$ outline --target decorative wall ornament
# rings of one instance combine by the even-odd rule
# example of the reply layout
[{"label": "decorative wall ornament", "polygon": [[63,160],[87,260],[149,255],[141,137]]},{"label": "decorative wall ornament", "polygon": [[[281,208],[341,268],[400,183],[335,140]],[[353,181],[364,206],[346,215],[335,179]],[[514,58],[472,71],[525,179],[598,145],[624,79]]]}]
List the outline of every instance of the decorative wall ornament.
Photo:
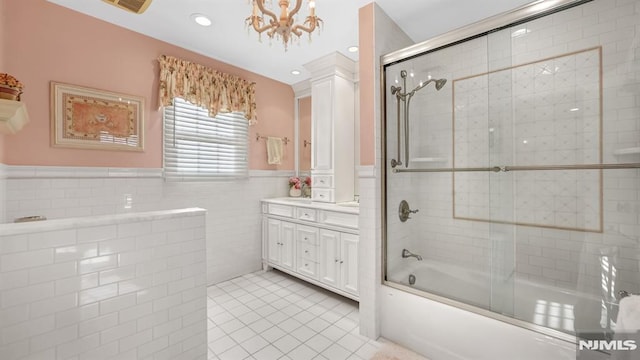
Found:
[{"label": "decorative wall ornament", "polygon": [[90,149],[137,151],[144,151],[144,98],[135,96],[56,82],[51,82],[50,88],[51,96],[51,126],[52,146]]}]

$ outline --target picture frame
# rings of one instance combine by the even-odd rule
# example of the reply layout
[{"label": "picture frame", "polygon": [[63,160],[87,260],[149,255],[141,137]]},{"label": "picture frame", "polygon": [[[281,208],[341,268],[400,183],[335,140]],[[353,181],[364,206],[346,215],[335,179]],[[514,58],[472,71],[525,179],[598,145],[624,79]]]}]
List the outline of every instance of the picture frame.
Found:
[{"label": "picture frame", "polygon": [[52,147],[125,151],[144,151],[144,114],[145,102],[143,97],[102,90],[52,81],[50,85],[51,101],[51,125]]}]

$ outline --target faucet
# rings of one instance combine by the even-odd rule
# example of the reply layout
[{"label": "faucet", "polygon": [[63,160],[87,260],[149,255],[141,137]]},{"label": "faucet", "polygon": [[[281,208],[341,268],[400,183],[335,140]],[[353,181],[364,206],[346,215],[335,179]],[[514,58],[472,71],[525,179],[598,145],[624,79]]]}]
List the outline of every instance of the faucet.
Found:
[{"label": "faucet", "polygon": [[402,258],[404,258],[415,257],[418,261],[422,261],[423,259],[421,255],[411,253],[409,250],[405,249],[403,249],[402,254]]}]

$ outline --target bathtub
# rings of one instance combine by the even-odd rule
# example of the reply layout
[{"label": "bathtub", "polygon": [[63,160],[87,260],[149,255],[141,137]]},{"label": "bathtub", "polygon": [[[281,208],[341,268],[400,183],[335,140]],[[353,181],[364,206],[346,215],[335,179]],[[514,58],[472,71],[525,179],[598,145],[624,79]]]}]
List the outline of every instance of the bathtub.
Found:
[{"label": "bathtub", "polygon": [[[575,337],[569,334],[573,329],[575,317],[588,318],[588,322],[598,324],[601,315],[592,311],[594,305],[600,307],[600,299],[592,295],[579,293],[575,291],[545,286],[527,281],[518,281],[504,293],[508,297],[501,320],[495,319],[497,314],[489,310],[491,301],[487,286],[492,285],[487,274],[430,260],[413,262],[402,271],[395,271],[382,288],[380,294],[382,336],[415,350],[433,360],[446,359],[487,359],[576,360]],[[455,292],[458,301],[442,297]],[[415,275],[415,285],[409,285],[409,274]],[[426,293],[419,288],[429,289],[430,293]],[[524,321],[513,320],[512,315]],[[541,332],[551,333],[553,337]]]}]

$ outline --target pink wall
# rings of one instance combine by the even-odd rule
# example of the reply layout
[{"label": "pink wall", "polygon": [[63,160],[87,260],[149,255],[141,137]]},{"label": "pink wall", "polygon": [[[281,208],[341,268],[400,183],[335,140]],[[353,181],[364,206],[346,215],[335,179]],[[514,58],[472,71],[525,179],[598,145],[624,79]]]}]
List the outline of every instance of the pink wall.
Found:
[{"label": "pink wall", "polygon": [[[6,50],[5,49],[5,28],[6,24],[5,7],[5,0],[0,0],[0,73],[6,72],[5,65]],[[5,162],[4,155],[4,135],[0,134],[0,164]]]},{"label": "pink wall", "polygon": [[360,90],[360,165],[366,166],[375,164],[375,111],[374,104],[376,104],[375,97],[375,74],[374,37],[374,4],[371,3],[359,9],[359,68]]},{"label": "pink wall", "polygon": [[[16,1],[4,1],[6,18],[0,23],[6,32],[3,54],[11,50],[4,59],[5,70],[25,83],[25,93],[22,97],[27,104],[31,122],[18,134],[5,137],[4,146],[5,150],[4,163],[11,165],[136,167],[162,167],[162,119],[157,97],[158,75],[157,56],[165,54],[187,59],[256,82],[258,124],[251,127],[250,146],[250,169],[294,169],[294,159],[292,141],[287,149],[283,164],[278,166],[267,165],[265,140],[256,141],[255,134],[294,138],[294,94],[290,86],[172,45],[130,31],[50,3],[44,0]],[[145,151],[141,153],[53,148],[50,144],[49,81],[56,81],[142,96],[146,99],[145,120]]]}]

